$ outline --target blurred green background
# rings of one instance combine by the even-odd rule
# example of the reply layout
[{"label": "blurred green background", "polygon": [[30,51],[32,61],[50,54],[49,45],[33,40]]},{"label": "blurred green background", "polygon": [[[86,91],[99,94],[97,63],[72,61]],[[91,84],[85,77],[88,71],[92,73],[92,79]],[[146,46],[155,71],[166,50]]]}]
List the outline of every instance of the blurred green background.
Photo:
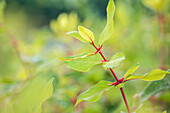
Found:
[{"label": "blurred green background", "polygon": [[[66,35],[65,33],[70,31],[77,30],[77,25],[82,25],[93,31],[97,40],[100,33],[103,29],[106,23],[106,7],[109,0],[5,0],[7,1],[1,0],[0,3],[0,113],[39,113],[37,112],[49,113],[121,113],[127,112],[119,90],[120,89],[115,88],[105,93],[99,101],[95,103],[87,102],[82,102],[75,108],[76,97],[91,86],[95,84],[100,80],[106,80],[115,81],[109,71],[105,71],[101,65],[96,66],[90,71],[86,73],[78,72],[67,68],[62,61],[58,60],[57,57],[63,57],[78,54],[84,52],[95,52],[95,49],[91,46],[71,37]],[[158,2],[147,3],[146,0],[115,0],[116,10],[114,20],[115,25],[114,32],[110,39],[105,43],[102,49],[103,52],[108,59],[115,53],[120,51],[124,53],[127,59],[118,67],[113,69],[120,79],[128,68],[139,61],[140,67],[136,73],[138,75],[142,75],[156,68],[160,68],[166,70],[170,67],[170,61],[169,57],[170,53],[169,49],[170,35],[170,0],[151,0],[154,1],[162,1]],[[170,112],[170,88],[166,83],[166,87],[152,94],[144,101],[140,102],[142,91],[151,83],[138,80],[135,81],[127,82],[124,88],[131,110],[134,111],[139,107],[137,113],[162,113],[162,111],[166,110]],[[165,80],[169,84],[170,77],[166,76]]]}]

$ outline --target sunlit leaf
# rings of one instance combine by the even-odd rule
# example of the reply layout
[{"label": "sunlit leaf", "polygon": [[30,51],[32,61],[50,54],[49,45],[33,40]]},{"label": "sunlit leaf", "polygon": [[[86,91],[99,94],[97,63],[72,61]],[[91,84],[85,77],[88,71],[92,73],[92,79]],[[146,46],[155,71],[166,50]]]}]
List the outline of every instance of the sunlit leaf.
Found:
[{"label": "sunlit leaf", "polygon": [[98,101],[101,97],[104,91],[111,89],[111,88],[115,86],[107,85],[112,83],[113,82],[107,81],[102,80],[100,81],[94,86],[93,86],[86,91],[84,92],[79,95],[77,101],[75,105],[76,107],[76,105],[84,100],[92,102],[94,102]]},{"label": "sunlit leaf", "polygon": [[148,99],[148,98],[162,90],[164,90],[170,88],[170,82],[169,84],[168,80],[164,79],[159,81],[154,81],[149,84],[144,90],[142,93],[141,98],[142,101],[144,101]]},{"label": "sunlit leaf", "polygon": [[83,53],[78,55],[66,57],[66,59],[61,59],[66,61],[65,62],[66,66],[70,68],[78,71],[85,72],[90,71],[90,70],[93,66],[101,63],[100,59],[102,59],[100,55],[98,54],[92,54],[92,55],[88,53]]},{"label": "sunlit leaf", "polygon": [[138,69],[139,65],[138,63],[130,67],[124,76],[125,77],[126,77],[131,74]]},{"label": "sunlit leaf", "polygon": [[137,79],[141,79],[145,81],[153,81],[160,80],[164,78],[166,74],[169,74],[170,72],[165,71],[158,69],[156,69],[154,70],[149,73],[144,75],[145,76],[140,76],[128,75],[125,79],[125,81],[130,80]]},{"label": "sunlit leaf", "polygon": [[119,66],[117,65],[121,65],[120,64],[125,58],[124,54],[122,53],[118,53],[116,54],[111,58],[109,62],[104,62],[103,65],[105,69],[109,68],[113,68]]},{"label": "sunlit leaf", "polygon": [[168,0],[142,0],[144,4],[145,5],[151,9],[155,11],[159,11],[159,12],[164,10],[164,8],[166,8],[167,3],[168,5]]},{"label": "sunlit leaf", "polygon": [[167,113],[166,110],[161,113]]},{"label": "sunlit leaf", "polygon": [[94,42],[94,37],[95,39],[93,32],[86,28],[82,26],[78,26],[78,29],[79,33],[84,39],[90,43]]},{"label": "sunlit leaf", "polygon": [[114,27],[113,24],[114,24],[113,21],[114,14],[115,10],[115,6],[113,0],[110,0],[107,7],[107,23],[104,29],[100,35],[99,38],[99,43],[101,46],[104,42],[105,41],[108,39],[109,39],[113,32]]},{"label": "sunlit leaf", "polygon": [[81,36],[80,35],[78,31],[73,31],[65,33],[68,34],[78,39],[83,42],[89,42],[86,40]]}]

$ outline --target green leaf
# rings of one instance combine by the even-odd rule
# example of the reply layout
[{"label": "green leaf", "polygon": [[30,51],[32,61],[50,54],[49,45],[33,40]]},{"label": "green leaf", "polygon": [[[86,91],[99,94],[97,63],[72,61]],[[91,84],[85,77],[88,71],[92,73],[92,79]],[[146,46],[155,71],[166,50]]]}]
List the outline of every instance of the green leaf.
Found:
[{"label": "green leaf", "polygon": [[90,43],[94,42],[94,37],[95,39],[93,32],[86,28],[82,26],[78,26],[78,30],[80,35],[88,42]]},{"label": "green leaf", "polygon": [[102,95],[104,91],[108,90],[114,87],[115,86],[109,85],[107,85],[112,83],[113,82],[102,80],[100,81],[94,86],[93,86],[86,91],[82,93],[78,96],[77,101],[75,105],[76,107],[76,105],[84,100],[92,102],[95,102],[99,100]]},{"label": "green leaf", "polygon": [[126,77],[131,74],[138,69],[139,65],[139,63],[136,64],[130,67],[124,76],[125,77]]},{"label": "green leaf", "polygon": [[161,113],[167,113],[166,110]]},{"label": "green leaf", "polygon": [[116,85],[116,87],[121,88],[124,86],[124,83],[119,83],[121,84]]},{"label": "green leaf", "polygon": [[38,76],[31,80],[29,81],[25,84],[23,89],[17,94],[13,95],[13,97],[10,102],[8,106],[5,110],[4,112],[21,113],[41,113],[42,110],[41,109],[42,104],[52,95],[53,89],[52,83],[54,79],[55,78],[51,78],[50,80],[45,77],[39,76]]},{"label": "green leaf", "polygon": [[170,88],[170,82],[169,84],[168,80],[164,79],[159,81],[154,81],[149,84],[144,90],[142,93],[141,98],[141,100],[142,102],[146,100],[152,96],[153,95],[163,90]]},{"label": "green leaf", "polygon": [[124,54],[122,53],[118,53],[116,54],[111,58],[109,62],[104,62],[103,65],[104,69],[117,67],[119,64],[120,66],[120,64],[125,58]]},{"label": "green leaf", "polygon": [[83,53],[78,55],[66,57],[66,59],[69,59],[65,61],[66,66],[70,68],[78,71],[85,72],[90,71],[90,70],[93,66],[101,63],[100,59],[102,59],[100,55],[99,54],[95,54],[91,55],[88,53]]},{"label": "green leaf", "polygon": [[69,35],[70,35],[78,39],[83,42],[89,42],[87,41],[80,35],[78,31],[72,31],[70,32],[65,33]]},{"label": "green leaf", "polygon": [[168,72],[169,75],[170,72],[165,71],[158,69],[154,69],[156,70],[152,70],[150,73],[143,75],[145,76],[140,76],[128,75],[125,79],[125,81],[136,79],[141,79],[145,81],[154,81],[163,79]]},{"label": "green leaf", "polygon": [[113,0],[110,0],[107,6],[107,23],[104,29],[100,35],[99,38],[99,43],[101,46],[104,42],[105,41],[108,39],[109,39],[113,32],[114,27],[113,22],[114,24],[113,19],[115,10],[115,6]]}]

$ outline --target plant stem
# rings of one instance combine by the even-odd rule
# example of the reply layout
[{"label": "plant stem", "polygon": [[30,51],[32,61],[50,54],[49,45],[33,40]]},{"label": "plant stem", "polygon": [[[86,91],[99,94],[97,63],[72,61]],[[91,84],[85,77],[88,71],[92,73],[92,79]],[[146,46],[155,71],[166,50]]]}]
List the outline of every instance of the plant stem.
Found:
[{"label": "plant stem", "polygon": [[[127,100],[125,94],[123,90],[123,88],[120,88],[121,93],[124,101],[127,109],[128,111],[128,113],[131,113],[129,108]],[[109,68],[117,82],[119,85],[120,82],[113,70],[112,68]],[[102,52],[100,50],[99,53],[101,55],[105,62],[107,61]],[[94,42],[91,43],[96,50],[98,50],[98,49],[94,44]]]}]

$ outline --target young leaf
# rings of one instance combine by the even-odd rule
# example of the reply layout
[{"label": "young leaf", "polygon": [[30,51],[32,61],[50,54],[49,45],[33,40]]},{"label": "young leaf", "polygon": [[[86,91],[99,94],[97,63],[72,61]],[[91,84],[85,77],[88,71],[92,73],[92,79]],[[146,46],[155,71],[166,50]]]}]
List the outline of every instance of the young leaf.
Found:
[{"label": "young leaf", "polygon": [[148,98],[162,90],[164,90],[170,88],[170,82],[169,84],[168,80],[164,79],[159,81],[154,81],[149,84],[144,90],[142,93],[141,98],[141,100],[142,102],[148,99]]},{"label": "young leaf", "polygon": [[140,76],[128,75],[125,79],[125,81],[136,79],[141,79],[145,81],[154,81],[163,79],[168,72],[169,75],[170,72],[165,71],[158,69],[156,69],[154,70],[149,73],[144,75],[145,76]]},{"label": "young leaf", "polygon": [[95,102],[99,100],[102,95],[104,91],[111,89],[111,88],[115,86],[109,85],[107,85],[112,83],[113,82],[107,81],[102,80],[100,81],[94,86],[93,86],[86,91],[82,93],[78,96],[77,101],[75,105],[76,107],[76,105],[84,100],[92,102]]},{"label": "young leaf", "polygon": [[107,23],[104,29],[100,35],[99,38],[99,44],[102,45],[103,44],[105,40],[109,39],[113,32],[113,27],[114,29],[113,23],[113,19],[115,10],[115,6],[113,0],[110,0],[107,7]]},{"label": "young leaf", "polygon": [[147,81],[152,81],[159,80],[163,79],[167,73],[170,73],[170,72],[165,71],[158,69],[156,69],[152,71],[144,76],[145,77],[141,79]]},{"label": "young leaf", "polygon": [[116,54],[111,58],[109,62],[104,62],[103,65],[104,69],[117,67],[119,64],[120,66],[120,64],[125,58],[124,54],[122,53],[118,53]]},{"label": "young leaf", "polygon": [[86,28],[82,26],[78,26],[78,30],[80,35],[88,42],[90,43],[94,42],[94,37],[95,39],[93,32]]},{"label": "young leaf", "polygon": [[86,40],[81,36],[80,35],[78,31],[72,31],[70,32],[65,33],[69,35],[70,35],[78,39],[83,42],[89,42]]},{"label": "young leaf", "polygon": [[121,83],[116,86],[116,87],[121,88],[124,86],[124,83]]},{"label": "young leaf", "polygon": [[138,69],[139,65],[139,63],[136,64],[130,67],[124,76],[124,78],[131,74]]},{"label": "young leaf", "polygon": [[66,66],[70,68],[78,71],[85,72],[90,71],[90,70],[93,66],[101,63],[100,58],[101,60],[101,56],[98,54],[94,54],[92,55],[88,53],[81,53],[83,54],[78,54],[80,55],[66,57],[66,59],[61,59],[66,61],[65,62]]}]

